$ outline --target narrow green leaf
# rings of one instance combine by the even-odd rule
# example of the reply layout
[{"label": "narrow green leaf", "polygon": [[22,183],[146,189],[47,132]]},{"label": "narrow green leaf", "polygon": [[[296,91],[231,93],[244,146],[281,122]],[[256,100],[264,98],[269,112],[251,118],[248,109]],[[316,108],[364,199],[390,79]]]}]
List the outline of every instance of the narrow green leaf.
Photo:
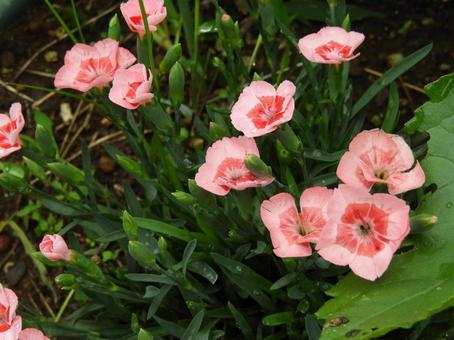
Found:
[{"label": "narrow green leaf", "polygon": [[227,305],[230,311],[236,322],[236,325],[240,330],[247,338],[247,339],[251,339],[254,338],[254,333],[251,327],[246,319],[236,307],[229,301]]},{"label": "narrow green leaf", "polygon": [[193,261],[189,263],[188,268],[190,271],[200,275],[208,280],[211,284],[215,284],[218,278],[218,275],[214,269],[206,263],[201,261]]},{"label": "narrow green leaf", "polygon": [[387,111],[384,119],[382,124],[382,128],[385,132],[392,133],[397,124],[399,119],[399,95],[397,86],[395,82],[392,82],[389,88],[389,93]]},{"label": "narrow green leaf", "polygon": [[197,241],[195,238],[188,243],[187,244],[185,248],[183,253],[182,266],[182,271],[184,276],[186,276],[186,272],[188,264],[189,261],[197,245]]},{"label": "narrow green leaf", "polygon": [[153,336],[151,333],[141,328],[138,334],[137,339],[138,340],[153,340],[154,337]]},{"label": "narrow green leaf", "polygon": [[307,333],[308,337],[309,340],[319,340],[321,332],[321,329],[316,318],[312,315],[307,315],[305,318],[305,329]]},{"label": "narrow green leaf", "polygon": [[267,316],[262,319],[262,324],[266,326],[277,326],[285,324],[289,324],[293,322],[294,320],[294,313],[292,312],[278,312],[280,313],[275,313]]},{"label": "narrow green leaf", "polygon": [[204,318],[205,312],[202,308],[202,310],[196,314],[186,329],[181,338],[182,340],[186,340],[197,339],[196,335],[200,328]]},{"label": "narrow green leaf", "polygon": [[433,44],[428,44],[410,55],[404,58],[401,62],[394,66],[386,72],[379,79],[374,82],[358,100],[354,105],[352,109],[352,118],[356,116],[378,93],[404,73],[413,66],[424,58],[431,51]]}]

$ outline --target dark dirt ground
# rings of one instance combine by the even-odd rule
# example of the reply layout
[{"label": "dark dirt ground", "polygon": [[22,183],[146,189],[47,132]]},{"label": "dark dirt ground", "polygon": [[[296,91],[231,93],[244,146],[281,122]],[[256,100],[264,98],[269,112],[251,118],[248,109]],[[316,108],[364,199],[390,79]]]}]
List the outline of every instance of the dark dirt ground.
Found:
[{"label": "dark dirt ground", "polygon": [[[360,47],[361,57],[352,66],[356,92],[361,93],[376,77],[370,72],[384,72],[389,66],[389,56],[398,53],[407,55],[430,42],[434,43],[433,50],[429,56],[402,77],[402,80],[412,85],[415,89],[399,87],[402,114],[409,115],[426,100],[425,95],[417,91],[428,83],[454,70],[453,26],[454,10],[453,2],[448,0],[432,0],[398,1],[388,0],[380,1],[352,0],[351,3],[382,13],[383,17],[354,22],[351,29],[366,33],[366,42]],[[29,89],[22,86],[14,86],[15,92],[6,89],[3,83],[37,84],[51,88],[53,81],[52,76],[62,63],[65,51],[72,46],[68,38],[54,44],[38,55],[25,70],[22,66],[42,47],[58,38],[62,33],[57,22],[42,1],[34,0],[21,17],[11,24],[0,37],[0,112],[6,111],[12,102],[20,101],[24,104],[28,122],[32,120],[30,113],[33,105],[40,110],[50,115],[57,128],[57,138],[62,141],[67,134],[74,134],[85,118],[85,113],[81,114],[75,127],[69,132],[68,125],[62,124],[59,112],[61,102],[69,103],[74,114],[78,102],[58,95],[47,97],[47,92]],[[8,232],[0,234],[0,282],[10,282],[10,286],[17,292],[21,300],[38,309],[45,315],[49,315],[46,303],[56,312],[59,303],[45,298],[40,292],[39,279],[33,265],[24,252],[19,240],[11,236]],[[82,23],[120,2],[108,0],[99,1],[83,0],[78,2],[78,7],[84,15],[81,19]],[[102,115],[94,113],[90,122],[81,134],[81,138],[90,139],[94,136],[99,138],[115,131],[102,122]],[[0,220],[5,219],[24,205],[22,198],[8,196],[0,188]],[[99,39],[99,32],[104,31],[113,12],[102,17],[93,24],[84,29],[88,41]],[[112,165],[99,148],[95,148],[93,157],[101,171],[109,177]],[[374,104],[370,105],[367,112],[370,116],[382,114],[386,108],[387,95],[383,93],[374,100]],[[33,232],[33,223],[26,233],[36,245],[39,238]],[[314,27],[304,26],[302,34],[309,33],[319,27],[320,23],[314,23]],[[77,140],[67,154],[72,155],[79,150],[81,144]],[[233,2],[220,1],[227,9],[231,7]],[[33,128],[29,127],[24,133],[33,134]],[[128,44],[133,46],[133,39],[129,39]],[[235,8],[231,8],[233,13],[237,12]],[[24,71],[17,77],[19,70]],[[23,99],[24,94],[30,99]]]}]

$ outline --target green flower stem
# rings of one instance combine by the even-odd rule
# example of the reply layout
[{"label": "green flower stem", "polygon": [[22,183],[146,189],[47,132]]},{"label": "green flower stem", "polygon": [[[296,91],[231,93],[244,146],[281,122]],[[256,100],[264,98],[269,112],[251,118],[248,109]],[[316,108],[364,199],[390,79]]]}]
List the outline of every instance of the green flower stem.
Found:
[{"label": "green flower stem", "polygon": [[56,316],[54,320],[58,323],[61,318],[73,296],[74,296],[75,290],[73,290],[75,289],[71,290],[65,299]]},{"label": "green flower stem", "polygon": [[85,43],[85,40],[80,23],[80,22],[76,7],[75,6],[74,0],[71,0],[71,7],[74,18],[81,41]]},{"label": "green flower stem", "polygon": [[57,20],[68,36],[74,44],[78,43],[78,41],[72,33],[71,31],[63,19],[49,0],[44,0],[44,1]]},{"label": "green flower stem", "polygon": [[257,56],[259,49],[263,41],[262,36],[263,35],[259,34],[252,54],[250,60],[248,67],[248,72],[250,72]]},{"label": "green flower stem", "polygon": [[[147,48],[147,53],[149,64],[149,68],[150,66],[153,78],[154,79],[159,80],[156,76],[154,59],[153,50],[153,46],[152,37],[148,24],[148,22],[144,5],[143,0],[139,0],[139,3],[141,11],[142,19],[144,24],[145,32],[146,32],[145,36]],[[159,81],[156,81],[154,85],[155,85],[155,91],[157,96],[159,97],[160,90]]]}]

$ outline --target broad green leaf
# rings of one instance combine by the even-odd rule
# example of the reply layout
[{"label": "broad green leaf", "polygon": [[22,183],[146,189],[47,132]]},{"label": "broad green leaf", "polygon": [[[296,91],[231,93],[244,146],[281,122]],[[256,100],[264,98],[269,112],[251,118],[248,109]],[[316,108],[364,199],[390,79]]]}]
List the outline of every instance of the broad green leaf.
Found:
[{"label": "broad green leaf", "polygon": [[434,82],[425,86],[425,91],[431,100],[424,104],[415,111],[415,117],[405,124],[406,131],[413,132],[417,130],[422,131],[427,130],[440,124],[441,121],[447,117],[451,116],[454,111],[454,73],[451,73],[440,78]]},{"label": "broad green leaf", "polygon": [[[454,142],[454,114],[449,105],[439,105],[449,111],[440,110],[439,114],[445,117],[438,125],[434,124],[429,115],[423,121],[423,126],[432,126],[428,131],[431,137],[428,146],[428,155],[421,163],[426,174],[426,185],[436,183],[437,189],[433,194],[429,194],[415,213],[419,214],[424,213],[438,216],[440,222],[430,231],[413,237],[414,249],[395,257],[386,273],[374,283],[349,274],[327,293],[334,298],[326,303],[317,313],[318,318],[326,320],[321,336],[323,340],[344,339],[350,336],[360,339],[367,339],[380,336],[396,328],[409,328],[416,322],[427,318],[434,314],[454,305],[454,261],[453,257],[454,239],[454,154],[451,149]],[[453,100],[452,93],[439,102]]]}]

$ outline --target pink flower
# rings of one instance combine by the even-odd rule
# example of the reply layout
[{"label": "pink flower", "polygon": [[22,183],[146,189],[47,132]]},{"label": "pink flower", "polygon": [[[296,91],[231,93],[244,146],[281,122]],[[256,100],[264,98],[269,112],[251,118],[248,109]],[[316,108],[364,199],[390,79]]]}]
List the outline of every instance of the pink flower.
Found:
[{"label": "pink flower", "polygon": [[113,79],[114,75],[117,70],[127,68],[137,60],[127,49],[120,47],[118,42],[108,38],[94,44],[94,46],[78,43],[71,50],[66,53],[64,66],[62,66],[56,74],[54,84],[56,88],[69,88],[77,90],[81,92],[86,92],[93,88],[101,88],[107,86]]},{"label": "pink flower", "polygon": [[50,340],[48,337],[43,334],[40,330],[32,328],[28,328],[26,329],[25,329],[20,332],[18,340]]},{"label": "pink flower", "polygon": [[275,255],[282,257],[301,257],[311,255],[312,251],[309,243],[317,243],[321,233],[328,219],[326,213],[327,205],[332,195],[332,190],[322,187],[314,187],[305,190],[300,197],[300,202],[301,214],[299,214],[293,197],[287,193],[280,193],[263,202],[261,206],[261,217],[263,222],[270,233]]},{"label": "pink flower", "polygon": [[291,81],[285,81],[281,83],[277,90],[270,84],[264,81],[253,81],[249,86],[244,89],[238,100],[233,106],[231,116],[232,123],[236,129],[244,133],[245,137],[255,137],[263,135],[276,130],[279,126],[288,121],[292,118],[295,105],[293,97],[297,88]]},{"label": "pink flower", "polygon": [[0,284],[0,339],[5,340],[16,340],[22,328],[22,321],[21,317],[16,315],[16,311],[18,304],[18,300],[16,295],[11,289],[3,288]]},{"label": "pink flower", "polygon": [[400,136],[385,133],[384,131],[375,128],[374,130],[364,131],[358,134],[351,142],[349,146],[349,151],[344,154],[340,161],[337,171],[337,175],[345,184],[370,190],[375,183],[380,183],[387,185],[389,193],[394,195],[421,187],[425,181],[425,175],[419,163],[415,161],[413,154],[410,148]]},{"label": "pink flower", "polygon": [[113,81],[113,85],[109,93],[109,99],[114,103],[127,109],[135,109],[141,105],[151,100],[154,96],[150,91],[152,83],[152,76],[150,71],[148,76],[146,66],[142,64],[136,64],[127,69],[123,69],[116,72]]},{"label": "pink flower", "polygon": [[208,148],[206,155],[206,161],[199,169],[195,177],[197,185],[208,191],[218,195],[225,196],[231,189],[238,190],[243,190],[247,188],[254,187],[265,186],[271,183],[275,179],[272,177],[258,177],[248,170],[244,161],[245,157],[249,154],[260,156],[257,146],[254,139],[242,136],[229,138],[225,137],[215,142],[212,146]]},{"label": "pink flower", "polygon": [[362,33],[354,32],[353,31],[349,32],[340,27],[324,27],[316,33],[310,34],[300,39],[298,44],[300,51],[306,59],[315,63],[332,64],[339,64],[343,62],[351,60],[359,56],[359,53],[353,54],[355,49],[364,41],[365,37]]},{"label": "pink flower", "polygon": [[62,236],[56,234],[54,235],[45,235],[39,246],[41,253],[48,259],[52,261],[63,260],[70,260],[70,251],[65,241]]},{"label": "pink flower", "polygon": [[[125,20],[127,24],[131,31],[136,32],[142,37],[146,32],[141,12],[140,5],[138,0],[130,0],[120,5],[120,9]],[[153,32],[157,30],[156,26],[160,23],[166,18],[167,14],[166,6],[164,8],[164,0],[143,0],[144,5],[149,28],[150,32]]]},{"label": "pink flower", "polygon": [[353,272],[357,275],[368,280],[374,280],[382,275],[390,264],[393,254],[410,231],[409,220],[409,207],[406,202],[394,196],[387,194],[376,194],[372,195],[363,189],[355,188],[342,183],[334,192],[332,198],[328,204],[327,213],[330,220],[326,225],[320,237],[317,247],[319,254],[325,259],[337,265],[349,265]]},{"label": "pink flower", "polygon": [[9,114],[5,113],[0,114],[0,159],[5,157],[21,148],[19,135],[24,126],[25,122],[21,110],[21,103],[13,103],[10,108]]}]

